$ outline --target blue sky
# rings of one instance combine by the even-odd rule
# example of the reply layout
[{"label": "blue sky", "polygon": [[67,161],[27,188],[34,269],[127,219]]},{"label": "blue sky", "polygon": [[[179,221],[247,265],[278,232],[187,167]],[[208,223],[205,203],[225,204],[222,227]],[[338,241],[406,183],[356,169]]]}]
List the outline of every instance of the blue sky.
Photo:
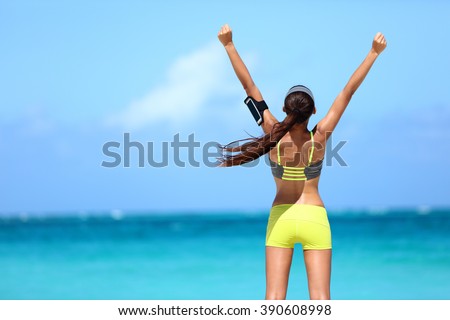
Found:
[{"label": "blue sky", "polygon": [[[103,168],[100,163],[111,160],[102,153],[103,144],[109,141],[122,142],[126,131],[134,141],[154,143],[155,158],[160,160],[163,141],[172,142],[176,133],[185,142],[191,133],[202,146],[211,141],[225,143],[261,133],[243,103],[245,95],[216,36],[221,24],[230,23],[235,43],[274,114],[282,120],[282,100],[287,89],[295,84],[305,84],[313,90],[319,112],[310,121],[311,127],[323,116],[352,73],[366,56],[376,31],[384,32],[389,44],[356,94],[333,136],[333,142],[347,141],[340,153],[349,166],[343,167],[334,162],[323,170],[320,187],[323,199],[329,208],[449,207],[450,203],[450,143],[450,25],[448,18],[450,3],[443,1],[378,1],[372,4],[364,2],[302,1],[255,2],[158,1],[15,1],[0,3],[0,138],[0,212],[66,212],[122,210],[153,211],[180,211],[269,210],[275,189],[269,168],[262,163],[252,168],[177,167],[173,160],[173,150],[169,148],[169,164],[166,168],[138,167],[137,153],[131,154],[131,167]],[[199,147],[194,154],[197,161],[202,155]],[[181,158],[187,160],[187,153],[182,151]]]}]

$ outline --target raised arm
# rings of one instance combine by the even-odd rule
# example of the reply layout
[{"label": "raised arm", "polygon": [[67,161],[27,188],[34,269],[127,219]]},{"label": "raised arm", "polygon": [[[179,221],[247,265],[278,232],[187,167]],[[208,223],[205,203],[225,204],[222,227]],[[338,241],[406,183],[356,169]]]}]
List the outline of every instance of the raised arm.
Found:
[{"label": "raised arm", "polygon": [[325,117],[318,123],[316,132],[323,137],[328,137],[335,128],[350,101],[353,95],[361,84],[379,55],[386,47],[387,43],[383,34],[381,33],[377,33],[374,38],[370,51],[362,63],[353,74],[343,90],[339,94],[333,103]]},{"label": "raised arm", "polygon": [[[247,95],[252,97],[257,101],[262,101],[263,99],[262,95],[258,88],[255,84],[247,68],[238,53],[236,49],[232,40],[232,30],[226,23],[221,29],[218,34],[218,38],[223,45],[227,53],[236,75],[241,83]],[[278,122],[276,119],[268,109],[265,109],[263,115],[264,121],[262,127],[265,133],[270,132],[274,124]]]}]

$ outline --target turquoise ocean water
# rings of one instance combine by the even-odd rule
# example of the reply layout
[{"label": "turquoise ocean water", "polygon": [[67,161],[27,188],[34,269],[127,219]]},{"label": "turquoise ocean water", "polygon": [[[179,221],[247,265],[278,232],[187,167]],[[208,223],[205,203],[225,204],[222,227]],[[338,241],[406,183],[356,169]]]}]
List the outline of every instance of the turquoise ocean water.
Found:
[{"label": "turquoise ocean water", "polygon": [[[109,215],[76,215],[65,217],[0,217],[0,299],[263,299],[265,290],[264,243],[267,213],[179,214],[115,214]],[[450,210],[404,210],[375,212],[364,211],[330,212],[329,218],[333,234],[332,299],[450,299]],[[296,245],[287,299],[308,299],[306,278],[301,246]]]}]

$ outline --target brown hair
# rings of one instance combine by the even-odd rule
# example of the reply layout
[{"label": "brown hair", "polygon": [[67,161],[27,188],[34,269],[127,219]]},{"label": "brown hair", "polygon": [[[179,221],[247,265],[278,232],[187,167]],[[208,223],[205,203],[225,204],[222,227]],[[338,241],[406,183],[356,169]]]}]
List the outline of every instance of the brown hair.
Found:
[{"label": "brown hair", "polygon": [[[219,158],[220,166],[226,167],[240,165],[250,162],[269,152],[295,124],[300,124],[308,120],[314,110],[314,102],[310,95],[303,92],[293,92],[286,97],[284,103],[284,107],[287,115],[284,120],[275,124],[270,132],[258,138],[256,137],[234,141],[224,146],[220,146],[224,152],[239,153],[232,155],[227,155],[223,154],[221,158]],[[240,146],[230,146],[233,144],[242,141],[249,141]]]}]

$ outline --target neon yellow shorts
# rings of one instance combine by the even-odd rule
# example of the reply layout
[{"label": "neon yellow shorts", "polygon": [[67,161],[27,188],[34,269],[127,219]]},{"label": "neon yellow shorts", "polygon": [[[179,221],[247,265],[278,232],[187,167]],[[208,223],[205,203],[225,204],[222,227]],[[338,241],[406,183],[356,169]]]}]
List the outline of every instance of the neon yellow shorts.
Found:
[{"label": "neon yellow shorts", "polygon": [[324,207],[314,205],[298,204],[281,204],[272,207],[269,218],[266,236],[266,246],[270,246],[288,248],[294,248],[294,243],[301,243],[304,250],[317,249],[332,249],[331,236],[331,232],[326,210]]}]

